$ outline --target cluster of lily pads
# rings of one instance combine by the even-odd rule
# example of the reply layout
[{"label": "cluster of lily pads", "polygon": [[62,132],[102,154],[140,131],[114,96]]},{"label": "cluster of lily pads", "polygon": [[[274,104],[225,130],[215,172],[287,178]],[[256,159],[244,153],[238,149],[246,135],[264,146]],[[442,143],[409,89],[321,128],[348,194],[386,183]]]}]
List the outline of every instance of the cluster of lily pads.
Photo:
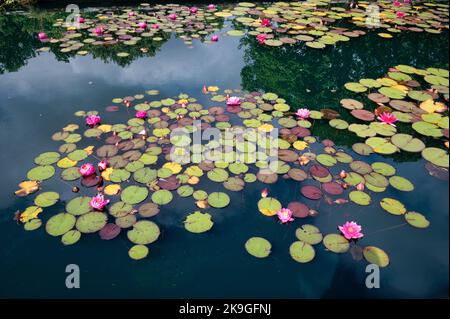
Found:
[{"label": "cluster of lily pads", "polygon": [[[129,256],[134,259],[142,259],[148,255],[148,245],[156,241],[160,234],[159,226],[151,219],[177,196],[181,198],[194,197],[195,205],[182,224],[191,233],[201,233],[211,230],[214,224],[213,216],[204,210],[226,208],[230,203],[230,197],[226,191],[237,192],[243,191],[247,183],[260,183],[265,186],[254,208],[273,222],[288,223],[320,214],[307,203],[322,201],[329,205],[344,205],[350,202],[363,206],[373,205],[370,193],[381,193],[390,187],[406,192],[414,191],[414,186],[407,178],[397,175],[395,167],[384,162],[367,163],[353,158],[352,153],[339,149],[330,139],[319,140],[310,133],[314,121],[326,120],[335,115],[331,110],[314,110],[302,109],[295,113],[291,112],[291,107],[275,93],[245,92],[238,90],[221,90],[214,86],[204,86],[203,93],[210,96],[212,106],[204,107],[196,98],[183,94],[175,97],[161,98],[157,90],[149,90],[142,94],[112,99],[113,104],[105,109],[109,112],[121,111],[128,117],[125,123],[109,124],[98,111],[79,111],[74,114],[82,120],[82,124],[71,123],[52,135],[52,139],[60,143],[57,151],[44,152],[34,159],[36,166],[27,173],[27,179],[19,184],[18,196],[31,195],[41,190],[45,182],[56,175],[76,194],[83,188],[84,195],[65,200],[65,211],[49,217],[45,225],[48,234],[59,237],[64,245],[74,244],[85,234],[98,233],[103,240],[115,239],[123,230],[134,245],[129,249]],[[223,144],[236,146],[236,150],[224,154],[229,160],[209,161],[203,158],[198,161],[175,162],[171,156],[172,150],[181,151],[193,140],[186,136],[175,138],[169,134],[176,129],[182,129],[190,134],[205,130],[213,126],[221,131],[250,128],[267,133],[279,128],[277,140],[278,155],[274,171],[267,171],[268,163],[257,147],[259,142],[252,133],[244,134],[245,144],[238,144],[224,135]],[[302,263],[312,261],[315,255],[314,246],[322,242],[326,249],[339,254],[359,249],[355,242],[363,236],[363,226],[349,222],[344,225],[336,225],[337,233],[323,235],[315,225],[305,224],[296,230],[297,240],[289,249],[294,260]],[[41,214],[45,209],[62,201],[58,192],[46,191],[34,196],[34,204],[15,216],[27,231],[37,229],[42,225]],[[402,216],[408,224],[418,228],[428,227],[429,223],[425,216],[406,207],[395,198],[384,197],[378,204],[381,209],[391,214]],[[301,185],[299,195],[287,204],[269,195],[268,188],[282,178]],[[253,237],[244,245],[248,252],[255,257],[266,257],[270,252],[270,243],[263,238]],[[367,246],[361,251],[366,260],[384,267],[389,263],[389,256],[379,247]],[[203,190],[198,185],[205,178],[225,188]],[[373,150],[370,144],[362,144],[353,148],[359,155],[369,155],[368,149]],[[206,152],[217,147],[214,141],[210,141],[200,147]],[[201,120],[200,128],[194,125],[194,120]]]},{"label": "cluster of lily pads", "polygon": [[[320,50],[328,45],[334,45],[339,42],[345,42],[349,40],[366,34],[367,29],[376,28],[380,37],[387,38],[392,38],[394,34],[404,31],[419,32],[427,32],[431,34],[439,34],[444,29],[448,29],[448,4],[425,3],[421,5],[412,5],[409,0],[401,1],[382,1],[371,3],[364,1],[360,1],[357,8],[345,8],[333,3],[329,0],[319,0],[315,1],[295,2],[278,2],[265,5],[246,2],[240,3],[229,11],[229,15],[235,16],[237,21],[249,29],[248,34],[255,36],[260,44],[271,46],[281,46],[285,44],[305,43],[306,46]],[[348,28],[345,23],[350,24]]]},{"label": "cluster of lily pads", "polygon": [[[166,40],[173,32],[187,44],[191,45],[193,39],[205,38],[210,34],[220,29],[223,20],[214,14],[217,10],[214,4],[204,8],[188,7],[174,4],[162,5],[151,5],[143,2],[138,8],[125,7],[116,10],[108,9],[99,9],[94,16],[91,12],[85,16],[77,16],[74,21],[67,21],[63,19],[57,19],[53,26],[61,29],[63,33],[59,36],[49,37],[44,31],[37,35],[44,44],[59,45],[61,53],[75,52],[79,55],[86,55],[92,46],[100,46],[109,47],[121,44],[128,47],[142,44],[140,50],[144,52],[148,49],[146,43],[150,40],[156,43]],[[129,52],[125,50],[116,53],[118,57],[124,58],[129,56]],[[217,37],[212,36],[205,41],[217,41]],[[43,46],[39,51],[48,51],[51,47]]]},{"label": "cluster of lily pads", "polygon": [[[384,77],[376,79],[362,79],[358,82],[350,82],[345,84],[346,89],[358,95],[368,94],[359,100],[346,98],[341,100],[342,107],[349,110],[352,116],[360,121],[356,123],[349,123],[341,119],[334,119],[329,122],[330,126],[340,130],[347,130],[354,133],[360,137],[366,139],[364,144],[356,144],[353,148],[358,152],[368,154],[373,152],[387,155],[402,151],[403,152],[421,153],[423,158],[429,162],[428,169],[435,172],[449,168],[448,144],[449,128],[448,106],[449,90],[449,70],[434,68],[420,69],[405,65],[398,65],[390,69]],[[389,121],[390,125],[385,125],[384,121]]]}]

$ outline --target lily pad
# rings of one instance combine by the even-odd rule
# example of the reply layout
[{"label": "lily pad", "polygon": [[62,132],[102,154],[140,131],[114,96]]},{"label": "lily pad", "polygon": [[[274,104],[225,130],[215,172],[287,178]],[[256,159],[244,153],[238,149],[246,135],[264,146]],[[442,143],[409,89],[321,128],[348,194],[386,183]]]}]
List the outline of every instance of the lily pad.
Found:
[{"label": "lily pad", "polygon": [[388,212],[394,215],[402,215],[406,213],[406,209],[404,205],[399,201],[395,199],[391,198],[383,198],[380,203],[381,207]]},{"label": "lily pad", "polygon": [[311,245],[314,245],[319,243],[322,241],[323,237],[322,233],[320,231],[317,227],[313,225],[306,224],[301,226],[301,227],[297,229],[295,234],[297,238],[301,241],[302,241]]},{"label": "lily pad", "polygon": [[90,205],[91,197],[85,196],[81,196],[83,197],[78,197],[74,198],[67,203],[66,206],[66,210],[68,213],[76,216],[85,214],[91,211],[92,211],[92,207]]},{"label": "lily pad", "polygon": [[72,215],[67,213],[60,213],[58,214],[53,216],[47,221],[46,226],[46,232],[52,236],[60,236],[66,233],[73,228],[76,222],[76,218]]},{"label": "lily pad", "polygon": [[45,165],[43,166],[38,166],[30,170],[27,174],[27,178],[30,180],[43,181],[48,179],[52,177],[55,173],[55,169],[53,166]]},{"label": "lily pad", "polygon": [[261,237],[253,237],[249,239],[248,239],[245,244],[245,248],[249,254],[255,257],[260,258],[264,258],[268,257],[271,251],[271,243],[267,240]]},{"label": "lily pad", "polygon": [[327,234],[323,239],[323,243],[326,248],[331,251],[335,253],[344,253],[348,251],[350,247],[350,245],[347,239],[341,235],[337,234]]},{"label": "lily pad", "polygon": [[389,178],[389,182],[391,186],[401,191],[409,192],[414,190],[414,185],[407,179],[403,177],[399,176],[393,176]]},{"label": "lily pad", "polygon": [[143,201],[147,198],[148,194],[148,190],[147,188],[133,185],[129,186],[122,191],[121,196],[121,200],[126,203],[132,205],[137,204]]},{"label": "lily pad", "polygon": [[208,195],[208,203],[211,207],[218,208],[222,208],[226,207],[230,203],[230,199],[228,195],[226,193],[220,192],[213,192]]},{"label": "lily pad", "polygon": [[368,246],[363,249],[363,255],[364,257],[369,263],[377,265],[382,268],[388,266],[389,264],[389,258],[387,254],[381,249],[377,247],[373,246]]},{"label": "lily pad", "polygon": [[77,230],[70,230],[64,234],[61,238],[61,242],[65,245],[72,245],[79,241],[81,237],[81,233]]},{"label": "lily pad", "polygon": [[151,198],[153,202],[154,203],[160,205],[165,205],[171,202],[173,198],[173,194],[170,191],[162,189],[163,190],[159,190],[152,194]]},{"label": "lily pad", "polygon": [[100,230],[106,225],[107,221],[107,215],[101,212],[89,212],[78,217],[78,218],[76,222],[76,228],[82,233],[92,233],[96,232]]},{"label": "lily pad", "polygon": [[45,192],[40,194],[36,197],[36,198],[34,202],[36,206],[43,207],[49,207],[57,203],[60,197],[58,193],[54,192]]},{"label": "lily pad", "polygon": [[211,219],[211,215],[207,213],[203,213],[199,211],[197,211],[187,216],[186,220],[184,222],[184,226],[187,231],[194,233],[202,233],[210,230],[214,224]]},{"label": "lily pad", "polygon": [[141,220],[134,224],[132,229],[127,232],[127,236],[130,241],[136,244],[140,245],[144,245],[152,243],[157,240],[160,234],[160,230],[158,226],[153,222],[145,220]]},{"label": "lily pad", "polygon": [[419,228],[427,228],[430,224],[430,223],[426,218],[425,216],[419,213],[415,212],[407,212],[404,216],[406,221],[411,225],[414,227]]}]

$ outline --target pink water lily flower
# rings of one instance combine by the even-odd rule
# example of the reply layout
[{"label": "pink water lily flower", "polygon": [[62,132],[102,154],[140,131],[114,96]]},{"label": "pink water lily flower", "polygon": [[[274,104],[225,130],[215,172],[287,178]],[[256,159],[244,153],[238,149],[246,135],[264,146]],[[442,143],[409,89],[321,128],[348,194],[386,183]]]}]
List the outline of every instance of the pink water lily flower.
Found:
[{"label": "pink water lily flower", "polygon": [[131,10],[128,14],[130,17],[135,16],[136,16],[136,12],[132,11]]},{"label": "pink water lily flower", "polygon": [[46,40],[47,38],[47,34],[44,32],[39,32],[38,35],[39,40]]},{"label": "pink water lily flower", "polygon": [[398,1],[394,1],[393,4],[395,6],[401,6],[401,3]]},{"label": "pink water lily flower", "polygon": [[87,116],[86,120],[86,124],[92,126],[99,124],[101,119],[100,116],[96,115],[90,115],[88,116]]},{"label": "pink water lily flower", "polygon": [[293,214],[291,210],[287,208],[283,208],[277,211],[277,215],[281,223],[285,223],[293,221],[294,219],[292,216]]},{"label": "pink water lily flower", "polygon": [[138,23],[138,27],[144,29],[147,27],[147,23],[144,21]]},{"label": "pink water lily flower", "polygon": [[267,38],[268,37],[264,34],[260,34],[256,36],[256,38],[259,44],[264,44]]},{"label": "pink water lily flower", "polygon": [[159,29],[159,25],[157,24],[153,24],[152,27],[154,29]]},{"label": "pink water lily flower", "polygon": [[195,7],[191,7],[190,9],[190,13],[195,14],[198,12],[198,8],[194,6]]},{"label": "pink water lily flower", "polygon": [[135,118],[145,119],[147,116],[147,112],[145,111],[139,110],[141,111],[137,111],[135,115],[137,117]]},{"label": "pink water lily flower", "polygon": [[299,119],[303,120],[309,118],[311,113],[308,109],[304,108],[300,108],[300,110],[299,108],[295,114],[298,118]]},{"label": "pink water lily flower", "polygon": [[211,38],[212,43],[213,42],[217,42],[219,39],[218,35],[212,35]]},{"label": "pink water lily flower", "polygon": [[97,27],[94,29],[94,33],[98,36],[102,35],[104,31],[103,27]]},{"label": "pink water lily flower", "polygon": [[177,15],[174,13],[170,14],[169,13],[168,18],[171,20],[176,20],[177,19]]},{"label": "pink water lily flower", "polygon": [[77,22],[80,23],[84,23],[85,21],[85,20],[82,16],[78,16],[77,18]]},{"label": "pink water lily flower", "polygon": [[102,211],[110,201],[110,200],[103,198],[105,197],[101,194],[98,194],[98,195],[92,198],[90,202],[90,206],[96,210]]},{"label": "pink water lily flower", "polygon": [[364,235],[361,233],[362,227],[353,221],[349,222],[347,222],[343,225],[338,227],[346,239],[350,240],[351,239],[358,239],[363,237]]},{"label": "pink water lily flower", "polygon": [[108,163],[106,160],[102,160],[104,161],[100,161],[97,165],[100,171],[103,171],[107,169]]},{"label": "pink water lily flower", "polygon": [[228,97],[226,103],[228,104],[226,105],[233,106],[237,106],[241,104],[240,98],[235,96],[231,96],[233,97]]},{"label": "pink water lily flower", "polygon": [[399,11],[396,13],[396,17],[399,18],[403,18],[405,15],[405,13],[401,11]]},{"label": "pink water lily flower", "polygon": [[362,183],[358,183],[356,186],[356,189],[359,191],[364,191],[365,187],[364,183],[360,182]]},{"label": "pink water lily flower", "polygon": [[85,163],[87,164],[83,164],[79,169],[80,174],[85,177],[95,174],[96,171],[94,165],[90,163]]},{"label": "pink water lily flower", "polygon": [[265,18],[263,20],[262,18],[261,25],[261,26],[265,27],[269,27],[271,25],[271,21],[269,19]]},{"label": "pink water lily flower", "polygon": [[412,1],[409,0],[403,0],[403,3],[408,4]]},{"label": "pink water lily flower", "polygon": [[216,6],[213,4],[209,4],[207,8],[209,9],[207,10],[212,10],[216,9]]},{"label": "pink water lily flower", "polygon": [[378,116],[377,119],[383,123],[386,124],[396,127],[394,123],[398,121],[398,120],[392,113],[384,112]]}]

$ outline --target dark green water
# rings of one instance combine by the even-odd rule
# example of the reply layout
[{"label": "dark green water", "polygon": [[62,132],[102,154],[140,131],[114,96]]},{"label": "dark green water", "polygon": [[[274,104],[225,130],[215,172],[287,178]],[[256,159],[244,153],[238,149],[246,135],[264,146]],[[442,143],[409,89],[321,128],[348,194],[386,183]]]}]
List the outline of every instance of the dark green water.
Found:
[{"label": "dark green water", "polygon": [[[256,205],[262,186],[249,183],[243,192],[229,194],[233,201],[225,210],[208,209],[215,221],[213,231],[197,236],[185,231],[182,222],[187,214],[195,211],[193,198],[172,200],[153,220],[163,229],[160,239],[150,246],[149,257],[141,261],[132,261],[126,254],[131,245],[124,232],[113,241],[101,241],[97,235],[85,236],[76,245],[64,247],[57,238],[50,238],[43,229],[27,233],[12,220],[15,211],[24,209],[32,203],[32,198],[18,198],[13,195],[17,185],[34,165],[33,158],[44,151],[54,150],[57,146],[50,138],[55,131],[77,119],[72,114],[79,109],[95,109],[101,112],[110,104],[112,98],[137,94],[149,89],[158,89],[164,97],[176,96],[181,92],[201,98],[200,103],[208,104],[200,92],[203,85],[216,85],[222,88],[242,88],[249,91],[260,90],[275,92],[294,107],[306,106],[312,109],[339,107],[339,99],[353,95],[342,87],[344,83],[366,77],[381,77],[388,68],[397,64],[406,64],[418,67],[448,67],[448,34],[434,35],[405,33],[386,40],[371,34],[319,51],[301,46],[270,48],[258,46],[253,39],[228,37],[222,34],[232,22],[226,22],[217,45],[207,45],[195,40],[191,49],[174,37],[169,38],[148,55],[135,53],[126,64],[120,65],[105,55],[66,58],[52,53],[35,53],[34,49],[39,45],[27,29],[27,18],[0,16],[1,33],[0,72],[0,165],[2,172],[0,183],[0,297],[88,297],[156,298],[165,297],[346,298],[389,298],[448,297],[449,242],[448,231],[448,181],[441,181],[430,176],[424,167],[425,162],[417,156],[405,155],[387,158],[375,155],[364,161],[384,160],[394,165],[399,175],[407,177],[416,187],[415,192],[403,193],[391,189],[382,195],[373,194],[374,203],[384,197],[393,197],[427,216],[431,223],[429,228],[421,230],[406,226],[384,230],[404,223],[401,218],[383,212],[378,205],[363,207],[350,204],[338,206],[308,202],[320,212],[320,216],[297,221],[284,227],[258,213]],[[336,232],[336,225],[354,219],[364,226],[366,236],[360,241],[361,245],[375,245],[387,251],[391,259],[390,266],[381,270],[381,288],[369,290],[364,286],[366,261],[354,261],[350,254],[338,255],[325,251],[322,245],[317,246],[315,260],[308,264],[297,264],[288,254],[289,245],[295,240],[295,228],[304,223],[314,223],[325,233]],[[273,250],[269,258],[261,260],[249,256],[244,249],[244,242],[251,236],[263,236],[272,242]],[[281,180],[270,188],[271,195],[285,203],[300,198],[300,182]],[[329,138],[345,149],[357,140],[354,136],[340,133],[326,125],[315,127],[314,133],[322,138]],[[69,187],[55,180],[47,185],[46,190],[57,190],[61,195],[62,202],[43,213],[48,216],[64,210],[64,202],[73,197]],[[81,288],[69,290],[65,286],[65,266],[72,263],[79,264],[81,271]],[[120,119],[125,113],[104,113],[111,124]],[[206,190],[210,185],[206,180],[200,186]]]}]

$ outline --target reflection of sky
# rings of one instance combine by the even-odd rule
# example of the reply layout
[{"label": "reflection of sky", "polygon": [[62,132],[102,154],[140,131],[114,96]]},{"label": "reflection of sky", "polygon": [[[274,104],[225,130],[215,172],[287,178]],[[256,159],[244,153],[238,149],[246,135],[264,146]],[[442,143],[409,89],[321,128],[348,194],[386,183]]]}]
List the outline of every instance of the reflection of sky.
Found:
[{"label": "reflection of sky", "polygon": [[[17,72],[0,75],[0,163],[2,170],[0,201],[0,233],[13,243],[0,252],[9,276],[0,280],[18,296],[25,291],[35,291],[22,283],[27,280],[40,285],[36,276],[28,272],[27,258],[41,260],[39,252],[46,248],[48,257],[56,250],[55,264],[49,265],[45,258],[34,265],[37,271],[57,272],[62,263],[69,259],[83,260],[89,271],[85,276],[99,285],[90,284],[90,289],[103,293],[103,282],[116,280],[122,287],[156,287],[163,294],[196,297],[258,296],[355,297],[376,297],[389,296],[400,297],[445,296],[448,286],[448,196],[448,182],[441,182],[428,176],[421,161],[414,163],[390,163],[398,167],[398,174],[409,178],[417,187],[411,194],[392,191],[388,194],[372,194],[374,204],[369,207],[358,207],[354,205],[328,206],[323,203],[317,208],[321,216],[315,219],[306,219],[304,223],[316,223],[325,233],[336,232],[336,225],[349,220],[356,220],[363,225],[366,236],[360,243],[382,247],[391,256],[391,265],[381,271],[381,290],[369,292],[364,286],[364,262],[355,264],[350,255],[340,256],[324,251],[322,244],[316,247],[316,261],[307,265],[299,265],[292,261],[286,250],[294,239],[295,228],[304,221],[282,228],[255,211],[255,202],[259,199],[260,185],[254,184],[246,188],[244,201],[240,193],[233,193],[231,206],[221,211],[211,210],[216,223],[214,231],[201,238],[193,236],[181,229],[180,222],[186,214],[185,202],[174,202],[155,219],[164,229],[163,238],[153,248],[154,259],[130,266],[126,254],[128,244],[121,238],[107,246],[96,238],[85,238],[73,250],[63,249],[57,240],[51,241],[43,231],[26,234],[10,220],[14,210],[31,204],[31,199],[18,199],[11,195],[33,164],[32,159],[41,152],[54,150],[56,144],[50,138],[51,134],[67,124],[78,120],[72,114],[79,109],[103,109],[113,98],[141,93],[149,89],[159,89],[164,96],[172,96],[183,92],[199,97],[202,85],[216,85],[222,88],[236,88],[240,86],[240,72],[243,66],[243,51],[237,50],[238,38],[222,37],[216,45],[201,45],[196,41],[192,50],[178,40],[165,43],[155,57],[137,59],[124,69],[112,63],[106,64],[89,56],[72,58],[69,63],[57,62],[50,53],[38,55]],[[381,210],[377,202],[386,195],[402,200],[410,210],[416,210],[426,215],[431,221],[431,228],[420,230],[407,226],[384,232],[379,230],[404,223],[401,216],[392,216]],[[253,235],[267,237],[273,244],[273,255],[265,261],[249,259],[242,247],[246,239]],[[298,196],[300,184],[282,180],[279,186],[270,189],[284,204],[294,199],[303,200]],[[130,277],[121,274],[119,263],[131,268]],[[61,288],[56,279],[51,279],[48,285],[59,293]],[[199,264],[210,271],[194,270],[192,263]],[[72,194],[61,188],[62,199],[70,198]],[[111,264],[96,267],[102,260],[111,260]],[[112,289],[112,297],[125,297]],[[238,289],[236,282],[242,282],[242,287]],[[19,271],[23,279],[16,278]],[[174,282],[179,286],[169,286]]]}]

